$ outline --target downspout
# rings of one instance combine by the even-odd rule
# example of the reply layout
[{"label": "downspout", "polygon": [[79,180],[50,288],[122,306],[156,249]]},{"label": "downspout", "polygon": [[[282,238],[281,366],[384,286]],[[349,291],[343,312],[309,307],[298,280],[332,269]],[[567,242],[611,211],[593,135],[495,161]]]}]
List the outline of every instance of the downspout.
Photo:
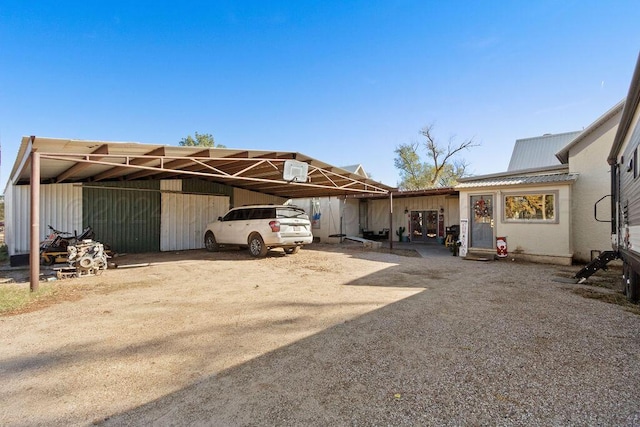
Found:
[{"label": "downspout", "polygon": [[611,235],[617,234],[617,216],[618,194],[617,175],[618,167],[617,163],[611,163],[611,194],[612,198],[611,203]]},{"label": "downspout", "polygon": [[390,209],[389,232],[389,246],[390,250],[393,250],[393,198],[393,193],[389,191]]},{"label": "downspout", "polygon": [[[34,292],[38,291],[40,270],[39,235],[39,212],[40,208],[39,204],[40,196],[40,154],[34,149],[32,149],[31,158],[30,197],[31,195],[30,216],[31,223],[30,238],[30,291]],[[35,138],[32,136],[32,144]]]}]

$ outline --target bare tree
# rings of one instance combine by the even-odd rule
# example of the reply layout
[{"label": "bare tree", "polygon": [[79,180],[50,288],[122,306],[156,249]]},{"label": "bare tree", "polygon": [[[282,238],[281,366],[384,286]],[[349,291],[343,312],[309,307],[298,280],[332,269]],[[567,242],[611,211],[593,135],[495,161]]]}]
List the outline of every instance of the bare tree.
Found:
[{"label": "bare tree", "polygon": [[[463,159],[456,158],[461,151],[480,145],[471,138],[458,143],[455,142],[455,137],[451,137],[446,146],[440,145],[434,137],[433,132],[434,125],[432,124],[421,129],[420,134],[425,138],[422,143],[415,142],[408,144],[401,144],[395,149],[396,156],[394,163],[401,176],[400,188],[407,190],[452,186],[456,184],[459,178],[466,176],[468,167],[468,163]],[[426,152],[428,161],[422,163],[418,151],[421,146]]]}]

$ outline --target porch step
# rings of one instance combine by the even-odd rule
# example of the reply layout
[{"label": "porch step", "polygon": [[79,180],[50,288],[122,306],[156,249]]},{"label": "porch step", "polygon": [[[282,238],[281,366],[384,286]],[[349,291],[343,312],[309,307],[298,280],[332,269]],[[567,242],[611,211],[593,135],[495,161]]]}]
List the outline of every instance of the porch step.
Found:
[{"label": "porch step", "polygon": [[382,247],[382,242],[370,240],[355,236],[345,236],[344,239],[362,243],[364,248],[372,248],[377,249]]},{"label": "porch step", "polygon": [[481,261],[487,262],[488,261],[492,261],[496,258],[491,254],[480,253],[476,253],[468,252],[466,256],[463,258],[464,260]]}]

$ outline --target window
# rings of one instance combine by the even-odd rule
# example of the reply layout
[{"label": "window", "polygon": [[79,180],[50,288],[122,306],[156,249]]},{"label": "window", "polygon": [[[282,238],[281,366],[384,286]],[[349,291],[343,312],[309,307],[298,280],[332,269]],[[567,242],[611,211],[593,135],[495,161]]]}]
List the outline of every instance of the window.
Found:
[{"label": "window", "polygon": [[246,220],[248,216],[248,210],[246,209],[236,209],[238,210],[233,210],[228,212],[223,219],[223,221],[233,221]]},{"label": "window", "polygon": [[249,209],[248,212],[248,219],[268,219],[275,218],[275,208],[255,208],[253,209]]},{"label": "window", "polygon": [[557,194],[555,193],[532,193],[505,195],[504,200],[504,221],[527,222],[557,222],[556,209],[556,204]]}]

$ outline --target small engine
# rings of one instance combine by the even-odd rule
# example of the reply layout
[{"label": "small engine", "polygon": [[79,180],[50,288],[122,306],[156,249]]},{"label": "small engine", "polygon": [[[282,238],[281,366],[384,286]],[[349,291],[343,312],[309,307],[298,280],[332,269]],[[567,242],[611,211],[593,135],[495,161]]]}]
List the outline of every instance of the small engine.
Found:
[{"label": "small engine", "polygon": [[77,277],[100,274],[102,270],[107,270],[107,256],[104,250],[103,244],[92,240],[83,240],[75,245],[71,245],[67,247],[69,267],[75,268]]}]

